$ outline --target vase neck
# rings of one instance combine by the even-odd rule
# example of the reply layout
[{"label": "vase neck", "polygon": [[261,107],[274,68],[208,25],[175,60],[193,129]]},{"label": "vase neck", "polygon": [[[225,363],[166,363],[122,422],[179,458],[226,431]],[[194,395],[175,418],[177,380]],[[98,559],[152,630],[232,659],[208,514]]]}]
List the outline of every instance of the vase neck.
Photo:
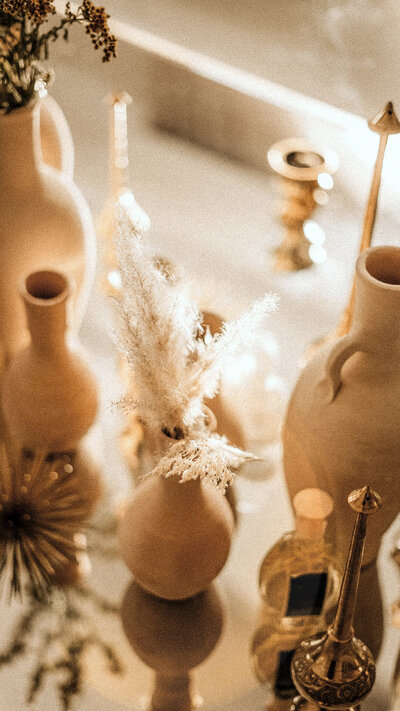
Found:
[{"label": "vase neck", "polygon": [[56,354],[65,350],[65,341],[67,329],[67,301],[69,293],[69,286],[66,277],[57,272],[34,272],[27,277],[22,287],[21,292],[25,307],[28,326],[31,338],[31,348],[42,354]]},{"label": "vase neck", "polygon": [[390,351],[400,349],[400,247],[373,247],[362,253],[357,262],[357,280],[353,323],[351,331],[363,344],[368,346],[368,351]]},{"label": "vase neck", "polygon": [[37,180],[38,174],[38,168],[42,160],[40,137],[40,102],[35,103],[12,111],[8,114],[0,114],[0,169],[1,183],[6,186],[10,184],[25,188]]},{"label": "vase neck", "polygon": [[193,704],[191,690],[191,681],[189,673],[183,673],[174,675],[156,672],[155,677],[155,682],[151,705],[152,711],[176,711],[177,708],[181,711],[189,711],[193,708]]}]

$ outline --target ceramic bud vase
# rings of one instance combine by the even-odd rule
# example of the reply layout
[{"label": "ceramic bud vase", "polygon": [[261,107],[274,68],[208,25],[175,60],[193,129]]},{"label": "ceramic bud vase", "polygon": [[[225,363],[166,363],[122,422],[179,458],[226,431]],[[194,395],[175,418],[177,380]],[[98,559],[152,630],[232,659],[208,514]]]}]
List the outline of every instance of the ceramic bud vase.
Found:
[{"label": "ceramic bud vase", "polygon": [[334,501],[334,511],[330,518],[331,530],[337,545],[337,553],[343,560],[351,537],[352,527],[352,512],[346,504],[346,498],[349,491],[363,486],[366,482],[381,493],[383,501],[382,513],[371,521],[371,534],[367,539],[364,557],[364,566],[376,558],[382,536],[399,512],[400,482],[400,247],[375,247],[362,252],[357,262],[357,280],[354,316],[350,333],[332,344],[328,344],[317,352],[301,373],[288,407],[283,433],[285,474],[289,491],[292,497],[303,487],[318,487],[327,491]]},{"label": "ceramic bud vase", "polygon": [[50,166],[52,166],[72,179],[74,172],[74,145],[70,129],[65,116],[61,108],[54,98],[48,95],[41,100],[40,109],[40,129],[41,145],[43,161]]},{"label": "ceramic bud vase", "polygon": [[0,230],[0,339],[8,359],[28,340],[22,304],[18,294],[18,285],[26,271],[58,270],[61,264],[63,270],[76,286],[72,301],[72,327],[77,329],[83,317],[90,288],[93,280],[96,254],[96,242],[90,211],[81,193],[71,179],[43,162],[40,141],[40,101],[0,116],[0,173],[1,195]]},{"label": "ceramic bud vase", "polygon": [[28,327],[31,337],[30,343],[16,355],[4,376],[2,402],[4,415],[12,437],[24,449],[62,452],[74,450],[95,419],[97,408],[97,390],[95,380],[85,355],[80,348],[73,333],[68,328],[68,300],[70,290],[67,278],[60,273],[48,271],[31,273],[23,283],[21,294],[26,313]]},{"label": "ceramic bud vase", "polygon": [[150,475],[135,491],[122,519],[119,530],[119,540],[122,557],[138,583],[147,591],[161,598],[172,600],[189,598],[206,589],[222,568],[227,559],[234,527],[234,518],[231,507],[222,492],[204,484],[198,479],[181,482],[179,477],[174,475],[167,477]]}]

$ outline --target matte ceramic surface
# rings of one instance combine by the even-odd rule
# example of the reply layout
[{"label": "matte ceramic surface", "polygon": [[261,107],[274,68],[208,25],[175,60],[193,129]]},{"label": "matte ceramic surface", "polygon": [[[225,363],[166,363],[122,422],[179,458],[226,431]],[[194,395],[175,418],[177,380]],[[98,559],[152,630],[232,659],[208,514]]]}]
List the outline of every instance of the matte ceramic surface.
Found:
[{"label": "matte ceramic surface", "polygon": [[52,96],[48,95],[41,101],[40,112],[40,129],[41,145],[43,160],[46,164],[55,168],[63,173],[72,179],[74,171],[74,146],[71,132],[65,116],[61,108]]},{"label": "matte ceramic surface", "polygon": [[96,251],[96,243],[90,211],[82,195],[70,177],[45,164],[42,159],[40,140],[40,105],[39,103],[0,116],[0,171],[1,193],[0,228],[0,339],[9,358],[27,339],[23,308],[18,292],[19,284],[23,276],[32,271],[62,269],[76,286],[72,295],[73,327],[77,329],[83,317],[94,274]]},{"label": "matte ceramic surface", "polygon": [[94,377],[86,357],[73,334],[68,329],[68,303],[69,289],[67,279],[62,274],[55,272],[35,272],[27,277],[21,289],[22,301],[25,307],[28,327],[31,336],[30,343],[17,354],[4,376],[2,402],[4,414],[12,435],[23,447],[35,449],[42,448],[51,451],[67,451],[73,449],[94,421],[97,410],[97,389]]},{"label": "matte ceramic surface", "polygon": [[230,505],[222,493],[196,480],[181,483],[178,477],[150,477],[136,489],[128,506],[119,528],[120,551],[125,562],[139,584],[146,590],[162,598],[173,600],[189,598],[207,588],[223,567],[228,557],[234,525],[234,518]]},{"label": "matte ceramic surface", "polygon": [[362,253],[357,262],[357,287],[354,317],[352,327],[348,335],[318,351],[301,373],[289,404],[283,434],[285,475],[291,496],[304,487],[316,486],[325,490],[332,496],[335,506],[329,524],[336,542],[339,556],[344,557],[350,541],[354,515],[347,503],[347,495],[354,489],[369,483],[383,498],[383,508],[371,522],[364,557],[364,566],[376,558],[382,536],[399,512],[400,498],[400,247],[374,247]]}]

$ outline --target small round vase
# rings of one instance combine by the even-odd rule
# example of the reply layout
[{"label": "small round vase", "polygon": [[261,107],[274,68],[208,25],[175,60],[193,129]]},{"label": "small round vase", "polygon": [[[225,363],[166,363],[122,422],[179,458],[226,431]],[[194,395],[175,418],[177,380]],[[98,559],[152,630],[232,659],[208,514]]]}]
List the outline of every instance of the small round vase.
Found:
[{"label": "small round vase", "polygon": [[0,173],[1,195],[0,226],[0,338],[7,360],[28,340],[22,303],[19,298],[18,287],[22,277],[29,271],[57,270],[61,268],[76,286],[72,299],[72,327],[77,330],[84,314],[89,293],[93,281],[96,255],[96,241],[90,211],[82,195],[70,177],[45,164],[42,157],[40,134],[40,101],[0,116]]},{"label": "small round vase", "polygon": [[182,482],[174,475],[167,478],[160,476],[149,476],[135,491],[122,519],[119,530],[119,540],[122,557],[138,583],[147,591],[161,598],[172,600],[189,598],[206,589],[221,570],[227,559],[234,527],[234,517],[226,497],[219,491],[203,484],[199,479]]},{"label": "small round vase", "polygon": [[357,279],[354,317],[350,332],[333,344],[329,343],[315,354],[301,373],[289,403],[283,433],[285,475],[291,497],[304,487],[316,487],[326,490],[334,500],[334,509],[328,528],[336,543],[338,556],[344,561],[350,540],[354,521],[352,512],[346,503],[348,492],[368,484],[378,491],[384,501],[382,511],[371,521],[364,554],[364,566],[376,558],[382,536],[399,512],[400,503],[400,247],[374,247],[362,253],[357,262]]},{"label": "small round vase", "polygon": [[40,133],[43,162],[63,173],[71,179],[73,178],[74,170],[74,146],[71,132],[65,116],[61,108],[54,98],[48,95],[41,101],[40,110]]},{"label": "small round vase", "polygon": [[46,271],[30,274],[24,282],[21,291],[22,300],[25,307],[28,326],[31,338],[30,343],[16,355],[4,376],[2,402],[4,415],[12,437],[21,447],[29,450],[64,451],[74,450],[95,419],[97,408],[97,390],[95,380],[88,362],[73,333],[67,328],[68,322],[67,306],[70,291],[67,278],[61,273]]}]

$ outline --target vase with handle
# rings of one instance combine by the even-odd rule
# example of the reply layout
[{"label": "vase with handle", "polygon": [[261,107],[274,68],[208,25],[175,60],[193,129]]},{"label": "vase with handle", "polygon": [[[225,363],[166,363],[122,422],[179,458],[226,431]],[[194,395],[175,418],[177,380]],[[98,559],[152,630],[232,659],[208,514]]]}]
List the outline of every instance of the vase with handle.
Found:
[{"label": "vase with handle", "polygon": [[361,486],[366,481],[381,492],[384,503],[383,514],[371,522],[371,534],[366,544],[364,565],[372,563],[376,558],[382,536],[399,512],[400,490],[400,272],[400,248],[385,246],[366,249],[357,260],[357,280],[354,316],[350,332],[333,344],[329,343],[315,354],[301,373],[289,403],[283,433],[285,475],[291,498],[302,488],[316,486],[327,491],[334,500],[334,511],[330,521],[330,534],[336,541],[338,556],[343,559],[352,528],[352,518],[345,504],[347,491]]},{"label": "vase with handle", "polygon": [[41,147],[44,162],[60,171],[72,179],[74,172],[74,146],[71,132],[66,118],[61,108],[54,98],[48,94],[41,100],[40,111],[40,125]]},{"label": "vase with handle", "polygon": [[18,293],[18,284],[28,271],[56,270],[61,267],[76,286],[72,301],[71,327],[77,329],[83,317],[94,274],[96,254],[96,241],[90,211],[81,193],[71,179],[43,162],[40,140],[40,101],[0,116],[0,177],[2,197],[0,215],[0,338],[7,360],[28,340],[24,316],[23,306]]}]

